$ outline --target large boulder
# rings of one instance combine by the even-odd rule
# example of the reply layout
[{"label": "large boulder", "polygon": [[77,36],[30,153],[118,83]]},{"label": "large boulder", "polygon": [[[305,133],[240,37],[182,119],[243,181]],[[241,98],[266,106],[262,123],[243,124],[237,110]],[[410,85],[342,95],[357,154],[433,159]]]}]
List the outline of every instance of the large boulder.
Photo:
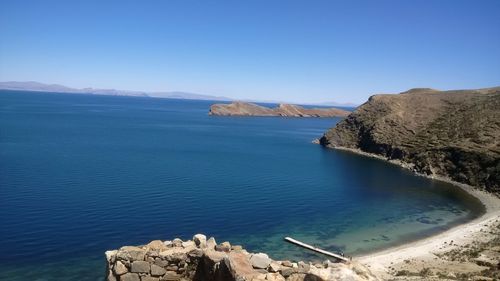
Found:
[{"label": "large boulder", "polygon": [[271,261],[267,254],[261,253],[257,253],[259,254],[255,254],[251,255],[250,260],[251,263],[254,268],[261,269],[265,269],[270,265]]},{"label": "large boulder", "polygon": [[150,265],[148,262],[144,261],[133,261],[131,265],[131,272],[134,273],[149,273],[150,271]]},{"label": "large boulder", "polygon": [[197,247],[201,248],[205,248],[207,245],[207,237],[205,235],[201,234],[197,234],[193,236],[193,240]]},{"label": "large boulder", "polygon": [[250,280],[254,277],[259,274],[253,267],[250,262],[247,254],[239,252],[230,252],[227,258],[224,259],[224,262],[231,273],[235,278],[245,278],[246,280]]}]

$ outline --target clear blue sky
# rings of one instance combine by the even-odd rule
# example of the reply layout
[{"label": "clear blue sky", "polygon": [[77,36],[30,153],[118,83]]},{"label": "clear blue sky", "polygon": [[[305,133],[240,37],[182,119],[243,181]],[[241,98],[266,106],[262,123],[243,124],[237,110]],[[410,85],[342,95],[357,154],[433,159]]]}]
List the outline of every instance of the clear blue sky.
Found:
[{"label": "clear blue sky", "polygon": [[1,0],[0,5],[0,81],[34,81],[62,84],[73,87],[93,87],[153,91],[184,91],[244,98],[306,102],[334,101],[341,102],[363,102],[370,94],[398,92],[414,87],[431,87],[441,89],[490,87],[500,85],[500,1],[444,1],[285,1],[265,0],[229,1],[47,1]]}]

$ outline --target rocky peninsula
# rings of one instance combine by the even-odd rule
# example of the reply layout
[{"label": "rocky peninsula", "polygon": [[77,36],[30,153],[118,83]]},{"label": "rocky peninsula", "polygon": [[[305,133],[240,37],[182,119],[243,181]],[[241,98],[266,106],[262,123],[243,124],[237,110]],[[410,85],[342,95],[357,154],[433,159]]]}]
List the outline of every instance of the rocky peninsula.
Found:
[{"label": "rocky peninsula", "polygon": [[314,263],[282,261],[274,261],[265,254],[261,253],[249,253],[240,246],[232,245],[228,242],[217,244],[214,238],[207,239],[205,235],[196,234],[192,240],[184,241],[177,238],[171,241],[164,241],[156,240],[141,246],[126,246],[117,250],[113,250],[105,252],[107,263],[107,281],[157,281],[164,280],[174,281],[178,280],[213,281],[242,281],[246,280],[295,281],[350,280],[354,281],[371,280],[380,280],[370,273],[367,268],[357,262],[339,263],[333,263],[328,260],[322,263]]},{"label": "rocky peninsula", "polygon": [[320,141],[323,146],[351,150],[378,156],[388,160],[399,161],[402,165],[422,174],[445,178],[499,194],[500,191],[500,87],[487,89],[471,90],[439,91],[431,89],[414,89],[395,95],[374,95],[345,119],[324,134]]},{"label": "rocky peninsula", "polygon": [[280,104],[274,108],[265,107],[253,103],[241,102],[235,102],[228,104],[213,104],[210,108],[209,115],[226,116],[270,116],[293,117],[344,117],[350,114],[350,112],[342,109],[334,108],[305,108],[301,106],[289,104]]},{"label": "rocky peninsula", "polygon": [[499,280],[500,274],[500,87],[474,90],[439,91],[431,89],[414,89],[395,95],[374,95],[345,119],[324,134],[319,142],[325,147],[339,149],[386,160],[422,175],[453,183],[481,201],[485,207],[485,214],[474,220],[428,238],[361,257],[355,259],[369,268],[372,273],[385,280]]}]

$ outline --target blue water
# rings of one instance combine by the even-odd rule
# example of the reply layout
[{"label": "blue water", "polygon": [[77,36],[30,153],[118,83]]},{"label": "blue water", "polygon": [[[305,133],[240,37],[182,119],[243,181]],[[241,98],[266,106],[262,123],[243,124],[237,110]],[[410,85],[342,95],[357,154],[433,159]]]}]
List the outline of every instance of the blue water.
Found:
[{"label": "blue water", "polygon": [[242,244],[251,251],[266,251],[275,259],[323,259],[282,241],[285,235],[331,250],[340,250],[353,255],[391,246],[437,232],[477,216],[482,209],[477,201],[448,184],[416,176],[396,166],[377,160],[339,151],[325,149],[310,142],[340,120],[335,118],[319,119],[247,117],[215,117],[206,115],[211,102],[144,98],[0,91],[0,280],[101,280],[104,275],[103,251],[126,245],[142,244],[155,239],[189,238],[200,232],[215,237],[220,242],[227,240],[235,244]]}]

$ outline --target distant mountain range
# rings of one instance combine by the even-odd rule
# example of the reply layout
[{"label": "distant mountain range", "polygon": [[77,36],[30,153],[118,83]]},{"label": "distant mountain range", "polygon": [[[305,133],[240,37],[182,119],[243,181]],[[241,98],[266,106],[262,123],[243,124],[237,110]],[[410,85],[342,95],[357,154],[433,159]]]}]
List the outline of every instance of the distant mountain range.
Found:
[{"label": "distant mountain range", "polygon": [[328,106],[328,107],[332,106],[333,107],[346,107],[350,108],[353,107],[357,107],[361,104],[350,103],[346,103],[330,102],[322,102],[324,103],[311,104],[313,105]]},{"label": "distant mountain range", "polygon": [[[17,81],[9,81],[7,82],[0,82],[0,90],[34,91],[39,92],[69,93],[82,94],[108,95],[125,96],[138,96],[147,97],[166,98],[179,99],[202,100],[225,101],[234,101],[234,99],[222,96],[218,96],[199,94],[179,91],[165,92],[156,92],[134,91],[125,90],[107,89],[85,88],[79,89],[57,84],[48,84],[32,81],[21,82]],[[329,106],[352,107],[356,107],[356,104],[348,103],[325,102],[325,103],[310,104],[313,105]],[[272,103],[284,103],[281,101],[275,101],[244,100],[249,102]]]},{"label": "distant mountain range", "polygon": [[24,82],[10,81],[8,82],[0,82],[0,89],[5,90],[34,91],[45,92],[66,93],[85,94],[106,95],[129,96],[155,97],[164,98],[186,99],[205,100],[227,101],[231,101],[232,99],[225,97],[182,92],[174,91],[176,92],[155,92],[133,91],[126,90],[106,89],[86,88],[78,89],[56,84],[46,84],[32,81]]}]

